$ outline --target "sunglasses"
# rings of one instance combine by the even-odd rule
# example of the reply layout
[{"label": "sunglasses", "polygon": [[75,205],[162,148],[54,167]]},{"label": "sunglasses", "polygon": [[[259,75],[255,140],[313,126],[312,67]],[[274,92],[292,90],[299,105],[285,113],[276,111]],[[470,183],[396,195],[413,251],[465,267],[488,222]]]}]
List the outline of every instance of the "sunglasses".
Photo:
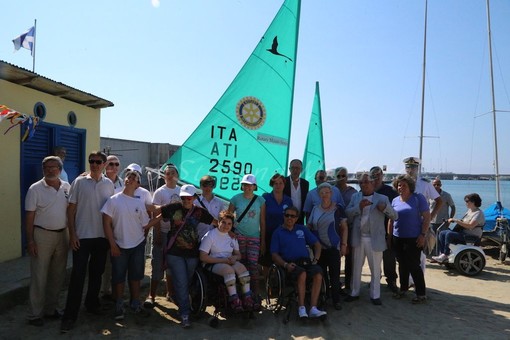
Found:
[{"label": "sunglasses", "polygon": [[117,167],[121,164],[118,162],[111,162],[107,165],[112,166],[117,166]]},{"label": "sunglasses", "polygon": [[204,182],[200,185],[203,187],[214,187],[214,182],[212,181],[207,181],[205,182]]},{"label": "sunglasses", "polygon": [[181,198],[180,196],[181,200],[193,200],[194,198],[195,197],[187,196],[181,196]]},{"label": "sunglasses", "polygon": [[297,218],[298,216],[297,215],[289,214],[284,214],[285,217],[290,218]]},{"label": "sunglasses", "polygon": [[98,160],[90,159],[88,160],[89,164],[95,164],[99,165],[103,164],[103,161],[102,160]]},{"label": "sunglasses", "polygon": [[339,179],[345,178],[348,176],[344,175],[337,175],[338,180]]}]

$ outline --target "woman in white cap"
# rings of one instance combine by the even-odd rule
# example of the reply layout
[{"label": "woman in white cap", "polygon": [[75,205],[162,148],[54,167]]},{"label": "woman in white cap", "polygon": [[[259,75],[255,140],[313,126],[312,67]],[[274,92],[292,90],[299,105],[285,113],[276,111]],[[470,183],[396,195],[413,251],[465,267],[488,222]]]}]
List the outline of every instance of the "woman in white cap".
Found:
[{"label": "woman in white cap", "polygon": [[170,221],[170,230],[168,234],[168,238],[166,250],[166,260],[170,270],[177,303],[182,321],[181,325],[186,328],[191,325],[189,317],[191,310],[189,295],[189,283],[199,262],[199,239],[198,226],[200,223],[211,224],[217,224],[217,221],[211,216],[207,210],[193,204],[196,197],[196,188],[192,185],[183,185],[180,190],[180,194],[181,202],[171,203],[161,207],[162,218]]},{"label": "woman in white cap", "polygon": [[228,211],[236,213],[236,224],[235,231],[239,244],[239,248],[241,255],[241,262],[246,266],[250,273],[251,281],[251,288],[255,296],[254,310],[260,308],[258,294],[258,283],[259,277],[258,264],[259,254],[265,252],[265,211],[266,213],[265,200],[263,197],[255,195],[254,192],[257,188],[256,177],[252,174],[247,174],[242,178],[241,185],[242,193],[236,195],[231,199]]}]

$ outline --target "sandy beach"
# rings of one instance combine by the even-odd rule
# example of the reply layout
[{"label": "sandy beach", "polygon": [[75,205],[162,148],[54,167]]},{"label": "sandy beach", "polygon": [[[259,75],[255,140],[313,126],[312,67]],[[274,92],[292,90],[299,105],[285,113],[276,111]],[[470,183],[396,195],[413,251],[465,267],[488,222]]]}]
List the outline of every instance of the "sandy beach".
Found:
[{"label": "sandy beach", "polygon": [[[223,339],[227,338],[260,339],[404,339],[433,339],[449,337],[463,339],[510,339],[510,263],[501,264],[494,257],[495,251],[487,251],[487,264],[481,275],[474,277],[461,276],[455,269],[448,270],[443,266],[429,263],[425,274],[429,301],[423,305],[411,305],[412,294],[400,300],[393,299],[391,293],[383,282],[381,289],[383,306],[375,306],[370,303],[368,293],[369,271],[366,265],[363,272],[363,285],[359,301],[344,304],[341,312],[328,307],[328,321],[310,321],[303,323],[293,317],[288,324],[282,323],[283,315],[276,316],[265,309],[252,320],[237,316],[221,322],[217,329],[209,326],[207,316],[194,321],[191,329],[182,329],[179,324],[176,306],[161,297],[157,299],[157,305],[148,317],[138,317],[129,313],[123,322],[115,322],[112,317],[112,311],[103,316],[88,315],[83,309],[74,330],[61,336],[59,329],[60,321],[47,321],[43,327],[30,326],[26,322],[27,301],[1,314],[0,337],[6,339],[48,339],[57,337],[83,339],[102,337],[117,338],[143,338],[148,339],[166,337],[176,339]],[[143,297],[148,292],[145,286]],[[63,292],[62,301],[67,295]]]}]

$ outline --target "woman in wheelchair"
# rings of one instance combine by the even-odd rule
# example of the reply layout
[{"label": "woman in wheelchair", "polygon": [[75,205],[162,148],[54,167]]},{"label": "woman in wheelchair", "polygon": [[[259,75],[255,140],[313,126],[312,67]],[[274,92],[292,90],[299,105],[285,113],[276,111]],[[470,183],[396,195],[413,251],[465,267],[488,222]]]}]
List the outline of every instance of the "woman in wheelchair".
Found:
[{"label": "woman in wheelchair", "polygon": [[[239,262],[241,258],[238,241],[229,234],[232,228],[234,221],[234,214],[228,211],[221,211],[219,215],[219,221],[218,228],[210,230],[202,239],[199,249],[200,251],[200,259],[204,264],[205,269],[223,277],[229,297],[230,306],[234,312],[250,311],[254,309],[259,309],[260,305],[255,305],[250,288],[250,276],[245,266]],[[236,284],[236,275],[241,286],[242,292],[242,302],[238,295]]]},{"label": "woman in wheelchair", "polygon": [[[310,317],[317,318],[326,316],[327,312],[318,309],[317,306],[322,285],[322,268],[316,264],[321,256],[321,246],[318,240],[309,229],[302,225],[295,224],[299,216],[299,210],[294,207],[288,207],[284,213],[284,224],[276,229],[273,234],[271,242],[271,250],[273,262],[284,269],[288,273],[291,278],[297,282],[298,303],[299,307],[298,312],[301,319]],[[305,293],[307,276],[312,278],[312,285],[310,301],[310,309],[308,314],[305,307]],[[310,261],[310,255],[306,244],[314,248],[314,259]]]},{"label": "woman in wheelchair", "polygon": [[439,233],[438,242],[438,247],[440,252],[440,256],[433,256],[432,259],[440,263],[447,262],[450,251],[449,245],[454,244],[465,243],[466,241],[465,236],[470,235],[480,238],[482,235],[485,218],[483,211],[478,208],[481,206],[482,201],[480,197],[476,192],[465,196],[464,200],[468,209],[461,220],[452,218],[448,219],[449,223],[455,222],[457,224],[453,230],[449,229],[444,230]]}]

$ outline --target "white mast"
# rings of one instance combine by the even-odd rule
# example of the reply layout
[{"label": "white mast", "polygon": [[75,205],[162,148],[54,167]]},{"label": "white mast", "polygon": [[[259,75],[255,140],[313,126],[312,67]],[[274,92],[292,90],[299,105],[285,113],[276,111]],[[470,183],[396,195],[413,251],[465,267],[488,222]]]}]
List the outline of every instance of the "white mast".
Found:
[{"label": "white mast", "polygon": [[490,9],[489,0],[486,1],[487,13],[488,36],[489,52],[490,78],[491,84],[491,90],[493,125],[494,147],[494,165],[495,169],[496,189],[496,194],[497,202],[501,202],[500,191],[500,180],[499,169],[498,150],[497,135],[496,112],[494,85],[493,69],[492,48],[491,26],[490,21]]},{"label": "white mast", "polygon": [[[423,59],[422,82],[422,86],[421,109],[421,121],[419,141],[419,157],[423,163],[423,142],[424,134],[423,136],[424,128],[424,122],[425,100],[425,95],[426,73],[426,53],[427,31],[427,18],[428,0],[425,0],[425,14],[424,37]],[[422,166],[420,166],[418,172],[419,176],[422,170]]]}]

